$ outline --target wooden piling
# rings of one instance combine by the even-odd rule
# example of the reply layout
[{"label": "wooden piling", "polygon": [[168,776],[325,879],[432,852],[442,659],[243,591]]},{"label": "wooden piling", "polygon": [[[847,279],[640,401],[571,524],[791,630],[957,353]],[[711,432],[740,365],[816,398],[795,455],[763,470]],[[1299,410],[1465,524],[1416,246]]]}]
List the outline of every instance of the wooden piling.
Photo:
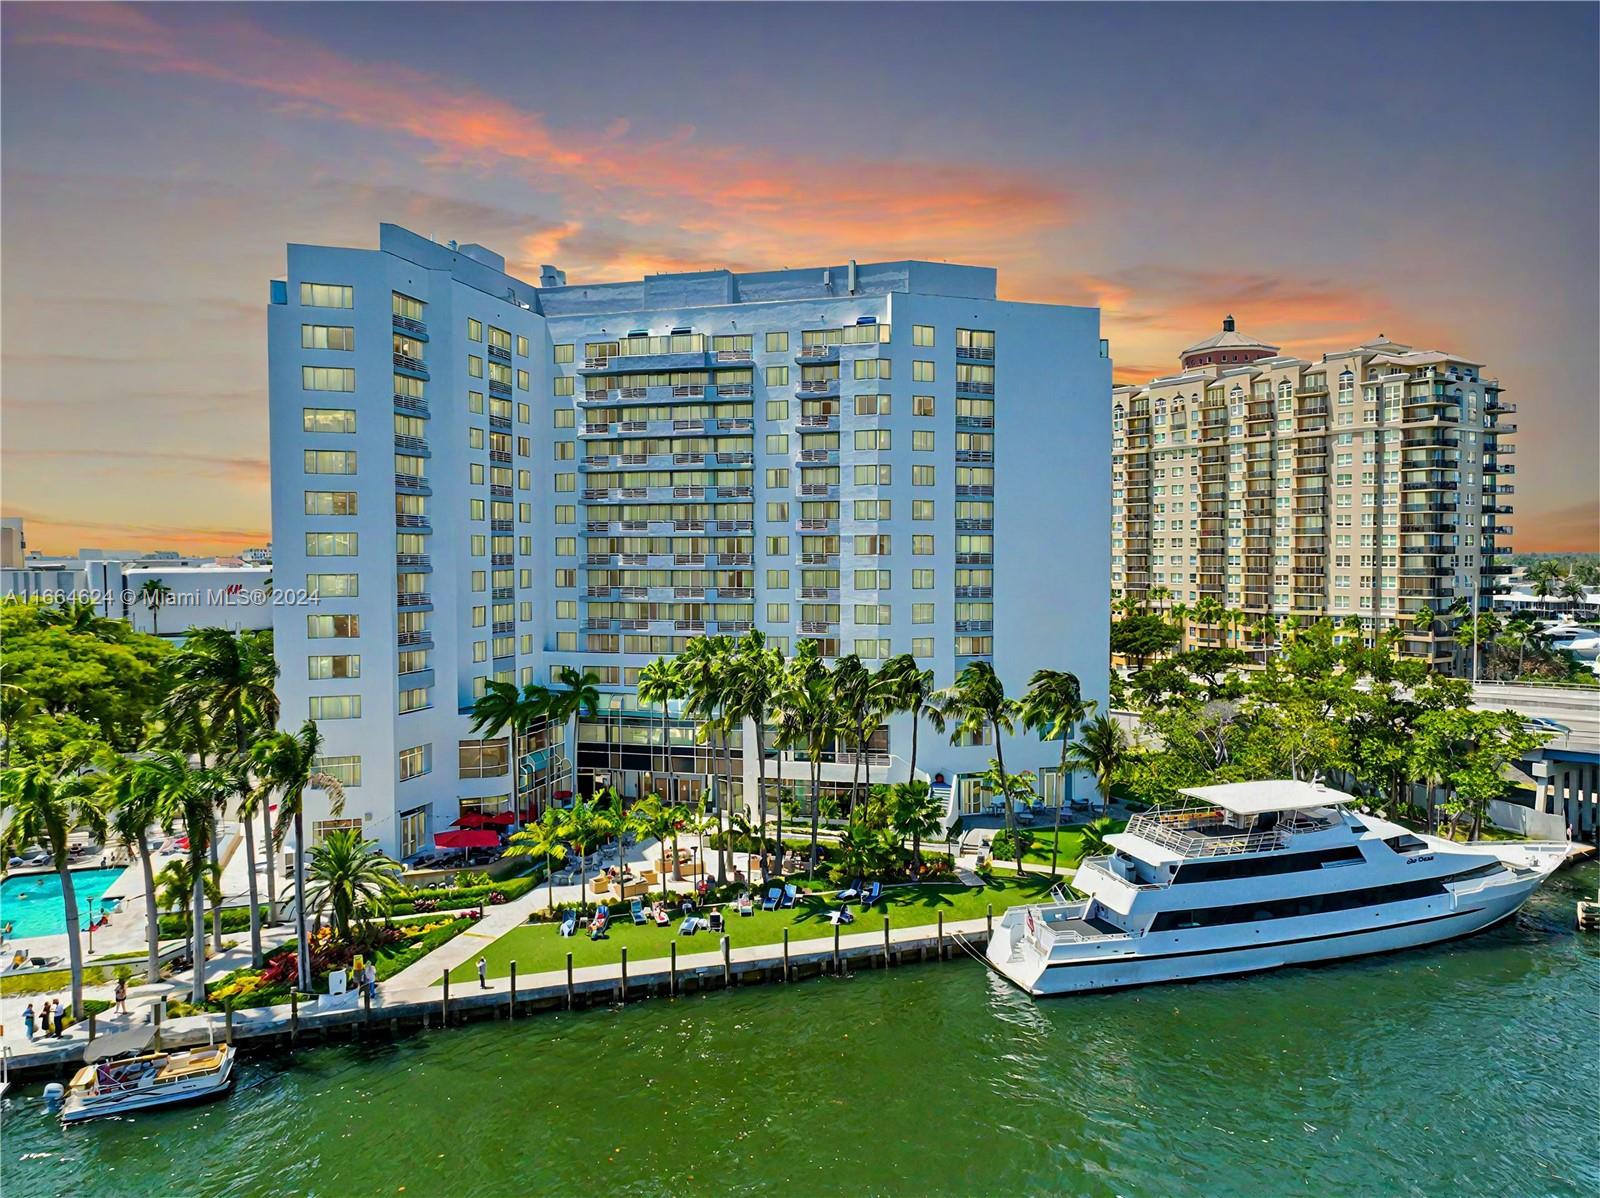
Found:
[{"label": "wooden piling", "polygon": [[[363,1007],[363,1025],[370,1025],[372,1017],[371,996],[371,988],[363,983],[361,988]],[[231,1007],[229,1012],[231,1025]]]},{"label": "wooden piling", "polygon": [[789,938],[789,930],[786,926],[783,930],[783,957],[782,976],[784,983],[790,981],[790,961]]},{"label": "wooden piling", "polygon": [[573,965],[573,954],[569,951],[566,955],[566,992],[568,1010],[575,1008],[575,991]]},{"label": "wooden piling", "polygon": [[291,989],[290,1043],[292,1047],[297,1041],[299,1028],[298,1003],[298,989]]},{"label": "wooden piling", "polygon": [[509,1003],[509,1018],[514,1020],[516,1016],[517,974],[517,962],[513,959],[509,964],[509,978],[510,982]]},{"label": "wooden piling", "polygon": [[729,936],[723,935],[721,942],[723,961],[724,988],[731,987],[732,982],[731,965],[731,952]]},{"label": "wooden piling", "polygon": [[89,1012],[87,1016],[88,1040],[91,1045],[96,1036],[96,1012]]},{"label": "wooden piling", "polygon": [[669,992],[669,996],[676,997],[678,990],[678,969],[677,958],[678,952],[677,941],[673,940],[670,945]]},{"label": "wooden piling", "polygon": [[620,948],[620,982],[619,993],[621,1002],[626,1003],[627,999],[628,977],[628,950],[625,945]]},{"label": "wooden piling", "polygon": [[987,932],[988,938],[992,940],[993,936],[993,905],[991,903],[987,905]]},{"label": "wooden piling", "polygon": [[886,913],[883,920],[884,940],[884,967],[887,971],[890,965],[891,948],[890,935],[890,916]]},{"label": "wooden piling", "polygon": [[937,958],[942,961],[945,957],[944,913],[941,910],[938,915],[937,950]]},{"label": "wooden piling", "polygon": [[834,925],[833,948],[833,970],[836,975],[840,972],[840,923],[836,922]]},{"label": "wooden piling", "polygon": [[233,1044],[234,1036],[234,1010],[231,1002],[229,1002],[225,1009],[225,1043],[230,1046]]},{"label": "wooden piling", "polygon": [[441,1026],[447,1028],[449,1024],[448,1014],[449,1008],[449,988],[450,982],[449,973],[446,969],[442,974],[442,984],[443,988],[441,1004]]}]

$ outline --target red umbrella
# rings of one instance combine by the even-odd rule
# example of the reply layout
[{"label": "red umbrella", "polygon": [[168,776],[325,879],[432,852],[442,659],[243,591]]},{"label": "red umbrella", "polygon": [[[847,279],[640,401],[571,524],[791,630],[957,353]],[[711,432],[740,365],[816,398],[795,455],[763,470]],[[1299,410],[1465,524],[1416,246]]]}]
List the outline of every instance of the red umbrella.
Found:
[{"label": "red umbrella", "polygon": [[485,826],[502,827],[508,827],[517,822],[517,817],[515,813],[508,810],[485,817]]},{"label": "red umbrella", "polygon": [[480,812],[463,812],[454,823],[455,827],[472,829],[483,828],[491,825],[495,822],[494,817],[486,815]]},{"label": "red umbrella", "polygon": [[434,839],[436,847],[442,849],[497,848],[501,840],[497,833],[485,830],[464,830],[460,831],[435,833]]}]

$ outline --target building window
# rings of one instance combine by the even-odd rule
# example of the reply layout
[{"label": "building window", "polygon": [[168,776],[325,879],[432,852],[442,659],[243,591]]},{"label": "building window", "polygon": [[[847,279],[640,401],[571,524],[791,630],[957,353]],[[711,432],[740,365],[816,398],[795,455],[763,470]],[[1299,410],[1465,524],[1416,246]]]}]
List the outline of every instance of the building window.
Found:
[{"label": "building window", "polygon": [[305,450],[303,454],[304,472],[308,474],[325,474],[354,475],[356,471],[356,451]]},{"label": "building window", "polygon": [[932,347],[935,343],[935,330],[933,325],[913,324],[913,345],[920,347]]},{"label": "building window", "polygon": [[936,482],[936,468],[932,465],[912,465],[912,486],[934,486]]},{"label": "building window", "polygon": [[401,689],[398,695],[397,710],[402,713],[425,709],[430,705],[428,687]]},{"label": "building window", "polygon": [[935,381],[935,363],[930,360],[913,360],[913,382],[930,382]]},{"label": "building window", "polygon": [[931,430],[914,430],[912,434],[913,438],[912,447],[913,451],[924,452],[932,452],[935,448],[935,432]]},{"label": "building window", "polygon": [[502,737],[483,741],[458,741],[458,773],[460,778],[469,779],[504,776],[509,773],[510,749],[509,738]]},{"label": "building window", "polygon": [[355,719],[361,717],[361,695],[335,695],[331,696],[309,696],[309,718],[316,721],[340,719]]},{"label": "building window", "polygon": [[354,556],[358,554],[358,534],[354,532],[305,533],[305,551],[307,556]]},{"label": "building window", "polygon": [[302,348],[309,349],[347,351],[354,351],[354,327],[302,324]]},{"label": "building window", "polygon": [[301,282],[300,287],[300,302],[302,306],[333,308],[353,308],[353,287],[346,285],[337,285]]},{"label": "building window", "polygon": [[354,614],[345,615],[307,615],[307,639],[353,638],[359,636],[359,616]]},{"label": "building window", "polygon": [[892,447],[892,434],[890,429],[857,429],[854,433],[854,446],[855,450],[878,451],[889,451]]},{"label": "building window", "polygon": [[787,331],[765,333],[765,350],[769,353],[787,352],[789,345],[789,335]]},{"label": "building window", "polygon": [[935,413],[935,397],[926,395],[916,395],[912,397],[913,415],[920,417],[933,417]]},{"label": "building window", "polygon": [[912,656],[920,659],[931,658],[934,654],[934,642],[932,638],[912,638],[911,647]]},{"label": "building window", "polygon": [[788,450],[788,435],[780,434],[767,434],[765,445],[767,454],[786,454]]},{"label": "building window", "polygon": [[310,598],[348,598],[357,597],[359,593],[359,576],[355,574],[307,574],[307,590]]},{"label": "building window", "polygon": [[318,757],[313,759],[313,769],[317,772],[326,774],[345,788],[360,787],[362,780],[362,759],[360,755]]},{"label": "building window", "polygon": [[398,780],[404,781],[427,774],[431,771],[431,745],[420,745],[401,750],[398,755]]},{"label": "building window", "polygon": [[929,521],[935,519],[935,506],[933,500],[912,500],[912,520],[917,521]]},{"label": "building window", "polygon": [[319,680],[335,678],[356,678],[360,676],[360,655],[315,655],[308,657],[308,679]]},{"label": "building window", "polygon": [[571,343],[555,343],[553,347],[553,362],[558,365],[574,363],[575,358],[575,345]]},{"label": "building window", "polygon": [[302,388],[307,391],[350,392],[355,391],[355,372],[353,368],[307,366],[302,366]]},{"label": "building window", "polygon": [[790,620],[790,607],[788,603],[768,603],[766,607],[766,620],[770,623],[787,624]]},{"label": "building window", "polygon": [[912,537],[912,551],[914,555],[932,555],[935,551],[935,538],[931,535],[919,534]]}]

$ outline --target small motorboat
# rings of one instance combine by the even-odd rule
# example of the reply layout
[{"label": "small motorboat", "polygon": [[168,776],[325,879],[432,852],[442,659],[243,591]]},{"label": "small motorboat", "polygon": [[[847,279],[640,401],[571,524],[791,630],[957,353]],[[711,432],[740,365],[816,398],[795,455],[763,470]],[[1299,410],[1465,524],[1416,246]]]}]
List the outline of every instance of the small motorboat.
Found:
[{"label": "small motorboat", "polygon": [[[232,1045],[212,1045],[171,1052],[122,1051],[122,1045],[108,1043],[102,1049],[102,1041],[125,1041],[130,1033],[101,1037],[66,1089],[61,1114],[62,1123],[72,1124],[92,1119],[211,1099],[225,1094],[233,1085],[235,1049]],[[153,1040],[153,1029],[140,1029],[135,1034],[144,1039],[143,1049]]]}]

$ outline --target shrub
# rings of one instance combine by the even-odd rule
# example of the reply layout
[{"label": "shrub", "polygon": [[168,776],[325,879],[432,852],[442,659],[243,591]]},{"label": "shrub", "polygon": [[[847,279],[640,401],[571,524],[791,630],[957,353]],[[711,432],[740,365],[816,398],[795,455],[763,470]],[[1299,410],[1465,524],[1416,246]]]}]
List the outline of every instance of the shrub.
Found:
[{"label": "shrub", "polygon": [[1003,829],[995,835],[991,844],[991,853],[997,859],[1015,860],[1018,856],[1026,854],[1033,842],[1034,838],[1032,831],[1019,828],[1014,831]]},{"label": "shrub", "polygon": [[[159,916],[160,935],[165,939],[187,938],[189,931],[189,921],[186,915],[181,913],[172,913]],[[222,909],[222,928],[224,932],[237,932],[249,930],[249,907],[229,907]],[[264,905],[258,907],[263,924],[269,917],[269,908]],[[210,912],[208,908],[206,919],[208,933],[210,925]]]}]

